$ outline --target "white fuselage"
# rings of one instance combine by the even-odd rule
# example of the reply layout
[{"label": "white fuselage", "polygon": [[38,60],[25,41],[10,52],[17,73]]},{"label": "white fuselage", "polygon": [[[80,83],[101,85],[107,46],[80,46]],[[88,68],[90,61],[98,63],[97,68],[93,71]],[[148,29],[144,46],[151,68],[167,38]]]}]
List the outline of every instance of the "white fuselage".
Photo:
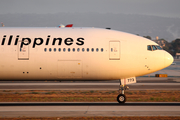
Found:
[{"label": "white fuselage", "polygon": [[152,41],[139,36],[134,35],[122,32],[112,30],[93,28],[7,28],[3,27],[5,28],[0,28],[0,80],[111,80],[127,78],[140,76],[154,72],[164,68],[168,66],[173,62],[173,58],[170,54],[163,50],[157,50],[151,51],[147,50],[147,45],[158,45]]}]

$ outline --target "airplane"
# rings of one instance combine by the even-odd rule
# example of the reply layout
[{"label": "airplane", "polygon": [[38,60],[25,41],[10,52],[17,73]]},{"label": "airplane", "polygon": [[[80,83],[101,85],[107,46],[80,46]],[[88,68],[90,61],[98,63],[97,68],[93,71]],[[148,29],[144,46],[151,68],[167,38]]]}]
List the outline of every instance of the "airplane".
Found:
[{"label": "airplane", "polygon": [[62,24],[58,25],[59,28],[68,27],[73,27],[73,24],[68,24],[65,26]]},{"label": "airplane", "polygon": [[119,31],[109,29],[97,28],[75,27],[68,27],[60,28],[56,27],[52,28],[28,28],[24,27],[20,28],[16,28],[2,27],[0,31],[0,80],[68,80],[72,81],[81,80],[119,80],[120,84],[119,89],[120,93],[117,97],[117,101],[120,103],[125,103],[126,101],[125,91],[128,87],[128,84],[136,83],[136,77],[141,76],[155,72],[167,67],[172,64],[174,60],[172,56],[167,52],[161,48],[158,44],[150,40],[143,37]]}]

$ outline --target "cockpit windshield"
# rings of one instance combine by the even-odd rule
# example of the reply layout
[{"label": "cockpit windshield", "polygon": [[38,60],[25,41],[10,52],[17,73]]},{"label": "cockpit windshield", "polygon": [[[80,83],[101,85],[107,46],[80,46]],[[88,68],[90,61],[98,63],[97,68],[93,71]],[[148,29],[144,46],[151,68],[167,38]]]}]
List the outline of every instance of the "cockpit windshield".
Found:
[{"label": "cockpit windshield", "polygon": [[147,48],[147,50],[152,51],[158,50],[162,50],[162,48],[160,46],[156,45],[148,45]]},{"label": "cockpit windshield", "polygon": [[150,45],[147,46],[147,50],[153,51],[152,50],[152,49]]},{"label": "cockpit windshield", "polygon": [[152,45],[153,50],[157,50],[156,46]]},{"label": "cockpit windshield", "polygon": [[162,48],[160,46],[156,45],[156,48],[160,50],[162,50]]}]

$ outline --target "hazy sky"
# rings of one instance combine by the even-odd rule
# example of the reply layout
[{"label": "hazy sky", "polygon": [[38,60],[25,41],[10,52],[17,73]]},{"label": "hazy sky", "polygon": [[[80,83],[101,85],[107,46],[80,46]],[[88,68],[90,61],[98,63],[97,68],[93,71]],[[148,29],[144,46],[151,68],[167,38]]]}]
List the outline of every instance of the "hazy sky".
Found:
[{"label": "hazy sky", "polygon": [[36,13],[40,14],[66,12],[72,12],[76,13],[81,12],[87,12],[106,13],[116,13],[135,14],[152,15],[170,17],[179,17],[180,19],[180,0],[0,0],[0,14],[13,13]]}]

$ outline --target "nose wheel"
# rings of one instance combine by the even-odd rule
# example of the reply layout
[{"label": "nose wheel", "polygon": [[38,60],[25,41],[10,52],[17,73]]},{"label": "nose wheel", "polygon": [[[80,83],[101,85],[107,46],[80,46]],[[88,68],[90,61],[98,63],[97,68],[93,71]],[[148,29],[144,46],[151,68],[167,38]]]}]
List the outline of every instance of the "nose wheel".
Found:
[{"label": "nose wheel", "polygon": [[117,97],[117,101],[120,103],[125,103],[126,101],[126,96],[123,94],[119,94]]}]

